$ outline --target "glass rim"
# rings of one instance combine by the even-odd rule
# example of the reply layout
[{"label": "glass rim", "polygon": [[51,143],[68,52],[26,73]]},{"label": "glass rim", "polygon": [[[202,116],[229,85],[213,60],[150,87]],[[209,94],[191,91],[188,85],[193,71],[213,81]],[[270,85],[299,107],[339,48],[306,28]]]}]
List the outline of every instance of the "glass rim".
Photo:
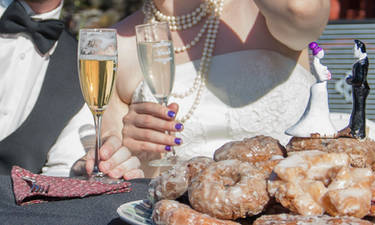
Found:
[{"label": "glass rim", "polygon": [[83,28],[79,29],[79,32],[116,32],[118,31],[114,28]]},{"label": "glass rim", "polygon": [[159,21],[161,22],[156,22],[141,24],[136,25],[135,28],[136,29],[140,28],[153,26],[158,25],[164,25],[164,24],[168,26],[170,24],[166,21]]}]

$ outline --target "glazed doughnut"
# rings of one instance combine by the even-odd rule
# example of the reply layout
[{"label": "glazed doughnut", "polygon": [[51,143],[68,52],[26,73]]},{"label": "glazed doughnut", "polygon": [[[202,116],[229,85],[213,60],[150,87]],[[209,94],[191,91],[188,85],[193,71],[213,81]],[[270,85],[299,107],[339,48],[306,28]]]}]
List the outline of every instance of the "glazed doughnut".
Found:
[{"label": "glazed doughnut", "polygon": [[330,182],[329,175],[337,171],[342,167],[349,167],[349,158],[347,154],[343,153],[330,153],[330,154],[320,151],[304,151],[302,152],[290,153],[290,156],[280,162],[274,169],[275,172],[281,179],[289,181],[293,181],[297,179],[308,179],[317,180],[321,181],[326,184]]},{"label": "glazed doughnut", "polygon": [[371,186],[372,195],[371,206],[369,214],[370,216],[375,217],[375,177],[374,180]]},{"label": "glazed doughnut", "polygon": [[155,204],[154,209],[152,215],[153,222],[157,225],[206,225],[210,224],[217,225],[238,225],[240,224],[232,221],[224,220],[217,219],[209,216],[210,215],[203,214],[192,209],[186,205],[173,200],[161,200]]},{"label": "glazed doughnut", "polygon": [[371,225],[372,223],[368,221],[352,217],[331,217],[326,215],[320,216],[305,216],[297,215],[281,214],[276,215],[264,215],[258,218],[252,225],[318,225],[322,224],[327,225],[350,225],[348,224],[357,225]]},{"label": "glazed doughnut", "polygon": [[184,194],[187,190],[192,178],[194,178],[201,171],[205,169],[209,164],[213,162],[213,159],[207,157],[199,156],[200,157],[195,157],[187,161],[180,161],[170,169],[162,173],[157,177],[151,180],[148,191],[149,193],[149,198],[153,203],[162,199],[176,199]]},{"label": "glazed doughnut", "polygon": [[350,161],[351,166],[361,168],[367,167],[371,168],[373,165],[375,168],[375,143],[372,139],[367,138],[363,140],[359,140],[352,138],[337,138],[333,139],[313,138],[305,138],[293,137],[289,142],[286,147],[288,153],[290,152],[310,150],[318,150],[329,153],[334,152],[338,153],[343,152],[347,153],[349,155]]},{"label": "glazed doughnut", "polygon": [[229,142],[225,144],[214,152],[214,161],[219,161],[231,159],[236,159],[243,162],[249,162],[261,171],[265,173],[267,178],[271,172],[274,166],[286,155],[286,151],[284,147],[275,139],[271,137],[261,135],[250,138],[246,138],[241,141],[237,141]]},{"label": "glazed doughnut", "polygon": [[373,180],[373,175],[371,169],[367,168],[353,168],[343,167],[336,175],[331,183],[328,187],[327,193],[325,195],[323,199],[323,205],[325,209],[330,215],[335,216],[343,216],[341,215],[354,216],[360,218],[364,217],[369,213],[371,206],[371,201],[372,195],[371,188],[371,184]]},{"label": "glazed doughnut", "polygon": [[237,160],[225,160],[213,163],[208,167],[194,179],[188,189],[189,201],[192,207],[197,211],[209,214],[211,216],[222,219],[236,219],[241,217],[243,218],[249,215],[255,215],[260,213],[269,200],[269,197],[266,188],[266,182],[264,176],[253,166],[246,162],[241,162]]},{"label": "glazed doughnut", "polygon": [[277,180],[268,183],[268,190],[271,196],[274,196],[279,203],[283,206],[293,212],[298,213],[302,215],[322,215],[324,212],[321,202],[325,192],[327,191],[323,183],[319,181],[308,181],[300,180],[297,182],[285,182],[281,180]]},{"label": "glazed doughnut", "polygon": [[373,181],[373,175],[371,169],[367,168],[353,168],[349,167],[349,158],[347,154],[343,153],[326,153],[319,151],[305,151],[295,153],[283,160],[274,168],[277,178],[268,181],[268,190],[271,196],[275,196],[276,200],[291,211],[307,216],[314,215],[321,215],[326,212],[334,216],[353,216],[361,218],[368,214],[371,206],[371,185]]},{"label": "glazed doughnut", "polygon": [[191,180],[196,177],[199,173],[206,169],[210,164],[214,162],[215,161],[211,158],[203,156],[197,156],[187,161],[187,165],[189,178],[189,185],[191,181]]},{"label": "glazed doughnut", "polygon": [[284,147],[275,139],[271,137],[267,136],[259,135],[261,136],[257,136],[250,138],[246,138],[241,141],[235,141],[229,142],[225,144],[214,152],[214,160],[218,161],[230,159],[237,159],[241,161],[245,161],[247,162],[254,163],[262,161],[266,161],[272,158],[272,156],[277,155],[284,156],[286,151]]}]

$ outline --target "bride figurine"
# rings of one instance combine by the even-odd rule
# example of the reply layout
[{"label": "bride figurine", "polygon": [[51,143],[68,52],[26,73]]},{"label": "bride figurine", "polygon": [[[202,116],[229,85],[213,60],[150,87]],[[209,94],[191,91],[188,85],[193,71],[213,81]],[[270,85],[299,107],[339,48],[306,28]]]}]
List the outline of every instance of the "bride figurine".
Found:
[{"label": "bride figurine", "polygon": [[324,50],[315,42],[309,43],[309,47],[312,51],[314,57],[313,62],[313,66],[317,75],[317,82],[313,84],[310,90],[310,98],[308,104],[304,113],[298,122],[294,125],[286,130],[286,134],[296,137],[301,137],[308,138],[312,137],[321,138],[332,138],[336,136],[337,131],[333,125],[330,118],[328,102],[327,84],[327,80],[331,80],[331,74],[328,70],[326,66],[322,65],[320,61],[324,56]]}]

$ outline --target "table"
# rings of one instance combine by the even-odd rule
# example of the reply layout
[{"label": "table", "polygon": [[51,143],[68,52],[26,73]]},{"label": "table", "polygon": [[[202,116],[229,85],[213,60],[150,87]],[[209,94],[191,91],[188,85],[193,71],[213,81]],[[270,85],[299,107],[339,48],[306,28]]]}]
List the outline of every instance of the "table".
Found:
[{"label": "table", "polygon": [[0,176],[0,224],[9,224],[16,225],[20,224],[41,225],[45,224],[52,225],[65,225],[63,224],[76,225],[100,225],[104,224],[115,225],[127,225],[119,217],[116,210],[122,203],[146,198],[149,179],[136,179],[131,181],[133,190],[129,193],[124,193],[108,195],[93,196],[80,199],[75,199],[43,203],[23,206],[19,206],[15,204],[11,180],[10,176]]}]

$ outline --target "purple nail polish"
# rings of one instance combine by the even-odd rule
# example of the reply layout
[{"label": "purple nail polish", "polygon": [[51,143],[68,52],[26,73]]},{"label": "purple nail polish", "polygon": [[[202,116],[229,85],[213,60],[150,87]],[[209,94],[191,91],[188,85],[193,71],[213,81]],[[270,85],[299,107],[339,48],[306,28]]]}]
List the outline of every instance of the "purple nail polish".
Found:
[{"label": "purple nail polish", "polygon": [[177,130],[181,130],[183,126],[181,123],[177,123],[175,126],[175,127]]},{"label": "purple nail polish", "polygon": [[165,150],[167,151],[171,151],[171,146],[167,145],[166,147],[165,145]]},{"label": "purple nail polish", "polygon": [[168,111],[168,116],[172,118],[174,118],[176,114],[174,111]]},{"label": "purple nail polish", "polygon": [[174,140],[177,145],[180,145],[182,140],[179,138],[175,138],[175,140]]}]

